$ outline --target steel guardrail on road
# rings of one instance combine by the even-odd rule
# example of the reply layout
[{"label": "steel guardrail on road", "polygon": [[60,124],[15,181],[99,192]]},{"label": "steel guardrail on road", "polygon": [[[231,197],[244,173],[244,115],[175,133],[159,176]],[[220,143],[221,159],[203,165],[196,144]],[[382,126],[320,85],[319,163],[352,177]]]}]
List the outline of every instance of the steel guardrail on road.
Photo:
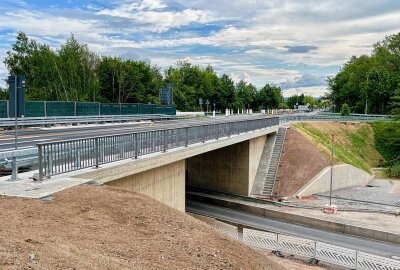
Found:
[{"label": "steel guardrail on road", "polygon": [[93,167],[97,168],[102,164],[127,159],[158,152],[164,152],[171,149],[190,145],[233,135],[262,129],[273,126],[279,125],[279,117],[264,117],[260,118],[222,122],[211,124],[201,124],[193,126],[155,130],[122,134],[61,141],[37,144],[38,149],[39,171],[39,180],[43,180],[43,177],[48,177],[85,168]]},{"label": "steel guardrail on road", "polygon": [[[91,116],[51,117],[46,117],[18,118],[18,126],[40,126],[61,124],[98,123],[105,123],[127,121],[154,120],[177,120],[182,119],[193,118],[193,116],[186,116],[164,115],[139,115],[118,115],[96,116]],[[0,127],[6,127],[4,128],[14,127],[15,123],[15,118],[6,118],[4,119],[0,119]]]},{"label": "steel guardrail on road", "polygon": [[391,121],[395,119],[389,116],[376,116],[360,115],[342,116],[334,114],[315,114],[313,115],[280,115],[280,122],[283,123],[292,122],[315,121],[325,121],[348,122],[362,122],[383,121]]}]

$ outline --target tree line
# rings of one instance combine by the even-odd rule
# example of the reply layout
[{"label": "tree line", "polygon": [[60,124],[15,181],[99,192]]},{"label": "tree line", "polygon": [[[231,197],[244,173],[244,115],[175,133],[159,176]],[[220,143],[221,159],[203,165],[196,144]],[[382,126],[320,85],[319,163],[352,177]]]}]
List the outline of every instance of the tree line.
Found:
[{"label": "tree line", "polygon": [[353,56],[341,69],[337,75],[328,79],[328,84],[330,91],[327,98],[333,104],[336,111],[340,111],[343,105],[347,104],[351,112],[359,113],[382,114],[400,114],[400,33],[387,37],[374,45],[371,55],[364,55],[357,57]]},{"label": "tree line", "polygon": [[[275,85],[267,84],[258,90],[253,84],[242,81],[236,83],[226,74],[218,75],[211,66],[202,68],[187,61],[181,61],[162,72],[160,68],[145,61],[126,60],[119,57],[107,56],[102,56],[90,51],[87,45],[78,42],[72,34],[58,49],[52,49],[49,45],[39,43],[35,40],[27,37],[25,33],[19,32],[11,49],[7,54],[4,62],[10,74],[23,74],[26,78],[26,100],[68,101],[87,101],[121,103],[147,103],[160,104],[159,90],[169,84],[173,85],[174,102],[178,110],[187,111],[195,111],[200,109],[199,98],[210,104],[210,110],[215,105],[216,109],[224,110],[225,108],[242,109],[250,108],[259,109],[286,108],[281,89]],[[0,99],[7,99],[7,91],[0,91]]]}]

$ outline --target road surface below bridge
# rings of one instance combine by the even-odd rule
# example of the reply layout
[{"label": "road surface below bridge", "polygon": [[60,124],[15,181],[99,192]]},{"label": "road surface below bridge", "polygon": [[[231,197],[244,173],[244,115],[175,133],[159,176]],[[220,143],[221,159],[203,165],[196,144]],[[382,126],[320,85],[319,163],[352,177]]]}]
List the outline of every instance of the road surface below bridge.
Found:
[{"label": "road surface below bridge", "polygon": [[252,227],[283,234],[300,237],[312,240],[339,246],[386,257],[400,256],[400,245],[393,244],[349,235],[345,234],[322,230],[296,224],[270,219],[264,217],[212,205],[204,203],[187,200],[186,203],[186,211],[191,213],[203,215]]}]

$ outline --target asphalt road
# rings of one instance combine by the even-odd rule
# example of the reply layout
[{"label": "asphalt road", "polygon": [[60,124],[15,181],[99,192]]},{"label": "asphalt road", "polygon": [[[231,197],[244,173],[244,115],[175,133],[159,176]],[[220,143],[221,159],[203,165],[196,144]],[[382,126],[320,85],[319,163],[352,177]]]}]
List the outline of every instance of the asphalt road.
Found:
[{"label": "asphalt road", "polygon": [[295,236],[339,246],[386,257],[396,256],[400,256],[400,245],[377,241],[334,232],[317,229],[309,227],[266,218],[264,217],[220,207],[198,202],[187,200],[186,203],[186,211],[189,212],[203,215],[250,226],[269,231]]},{"label": "asphalt road", "polygon": [[[265,117],[266,116],[256,115],[251,116],[245,115],[237,116],[193,119],[179,120],[174,120],[155,122],[139,122],[115,124],[93,125],[87,125],[63,127],[43,128],[26,128],[18,131],[18,148],[20,149],[34,147],[39,143],[75,139],[99,136],[114,135],[142,131],[155,130],[171,128],[176,128],[199,125],[236,121],[250,119],[256,119]],[[0,131],[0,151],[4,151],[13,150],[15,143],[13,130]]]}]

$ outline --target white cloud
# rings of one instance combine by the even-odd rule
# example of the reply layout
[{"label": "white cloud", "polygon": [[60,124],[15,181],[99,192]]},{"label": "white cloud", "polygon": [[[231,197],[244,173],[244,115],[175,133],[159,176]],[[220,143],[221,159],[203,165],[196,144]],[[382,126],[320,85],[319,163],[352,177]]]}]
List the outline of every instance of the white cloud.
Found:
[{"label": "white cloud", "polygon": [[[102,54],[123,55],[137,55],[142,59],[149,59],[154,63],[162,67],[168,66],[183,58],[203,66],[210,64],[220,73],[231,74],[235,80],[246,79],[260,86],[268,82],[288,82],[288,85],[308,86],[316,91],[322,91],[319,85],[308,85],[306,80],[315,75],[315,70],[333,67],[334,71],[353,55],[370,53],[372,43],[381,40],[386,36],[400,31],[398,20],[400,16],[400,2],[395,0],[368,1],[362,0],[337,1],[333,0],[320,1],[316,0],[297,1],[293,0],[234,0],[226,1],[210,0],[176,1],[158,0],[147,0],[135,1],[124,0],[118,1],[110,8],[92,7],[85,11],[77,9],[50,9],[30,10],[29,5],[18,10],[4,10],[0,19],[0,29],[13,32],[22,31],[42,42],[50,42],[53,46],[57,46],[73,33],[79,41],[88,43],[91,49]],[[215,46],[221,53],[192,53],[190,49],[197,46]],[[197,33],[193,25],[205,28],[211,22],[213,31]],[[323,77],[333,72],[319,75],[318,81],[323,85]],[[187,53],[183,50],[179,51],[180,47],[189,48]],[[0,50],[0,59],[6,55]],[[226,27],[218,28],[225,23]]]},{"label": "white cloud", "polygon": [[147,29],[154,32],[164,32],[169,30],[169,29],[188,25],[192,23],[207,23],[213,21],[214,19],[211,14],[213,12],[209,11],[188,8],[181,11],[175,11],[163,10],[168,6],[160,0],[142,0],[144,1],[125,3],[120,5],[112,9],[104,9],[96,13],[100,15],[104,15],[132,20],[132,21],[141,25],[143,29]]},{"label": "white cloud", "polygon": [[328,93],[329,92],[327,87],[325,86],[312,86],[308,87],[304,87],[292,88],[284,89],[282,92],[282,93],[284,97],[288,97],[299,94],[299,95],[303,94],[309,96],[316,97],[320,97]]}]

